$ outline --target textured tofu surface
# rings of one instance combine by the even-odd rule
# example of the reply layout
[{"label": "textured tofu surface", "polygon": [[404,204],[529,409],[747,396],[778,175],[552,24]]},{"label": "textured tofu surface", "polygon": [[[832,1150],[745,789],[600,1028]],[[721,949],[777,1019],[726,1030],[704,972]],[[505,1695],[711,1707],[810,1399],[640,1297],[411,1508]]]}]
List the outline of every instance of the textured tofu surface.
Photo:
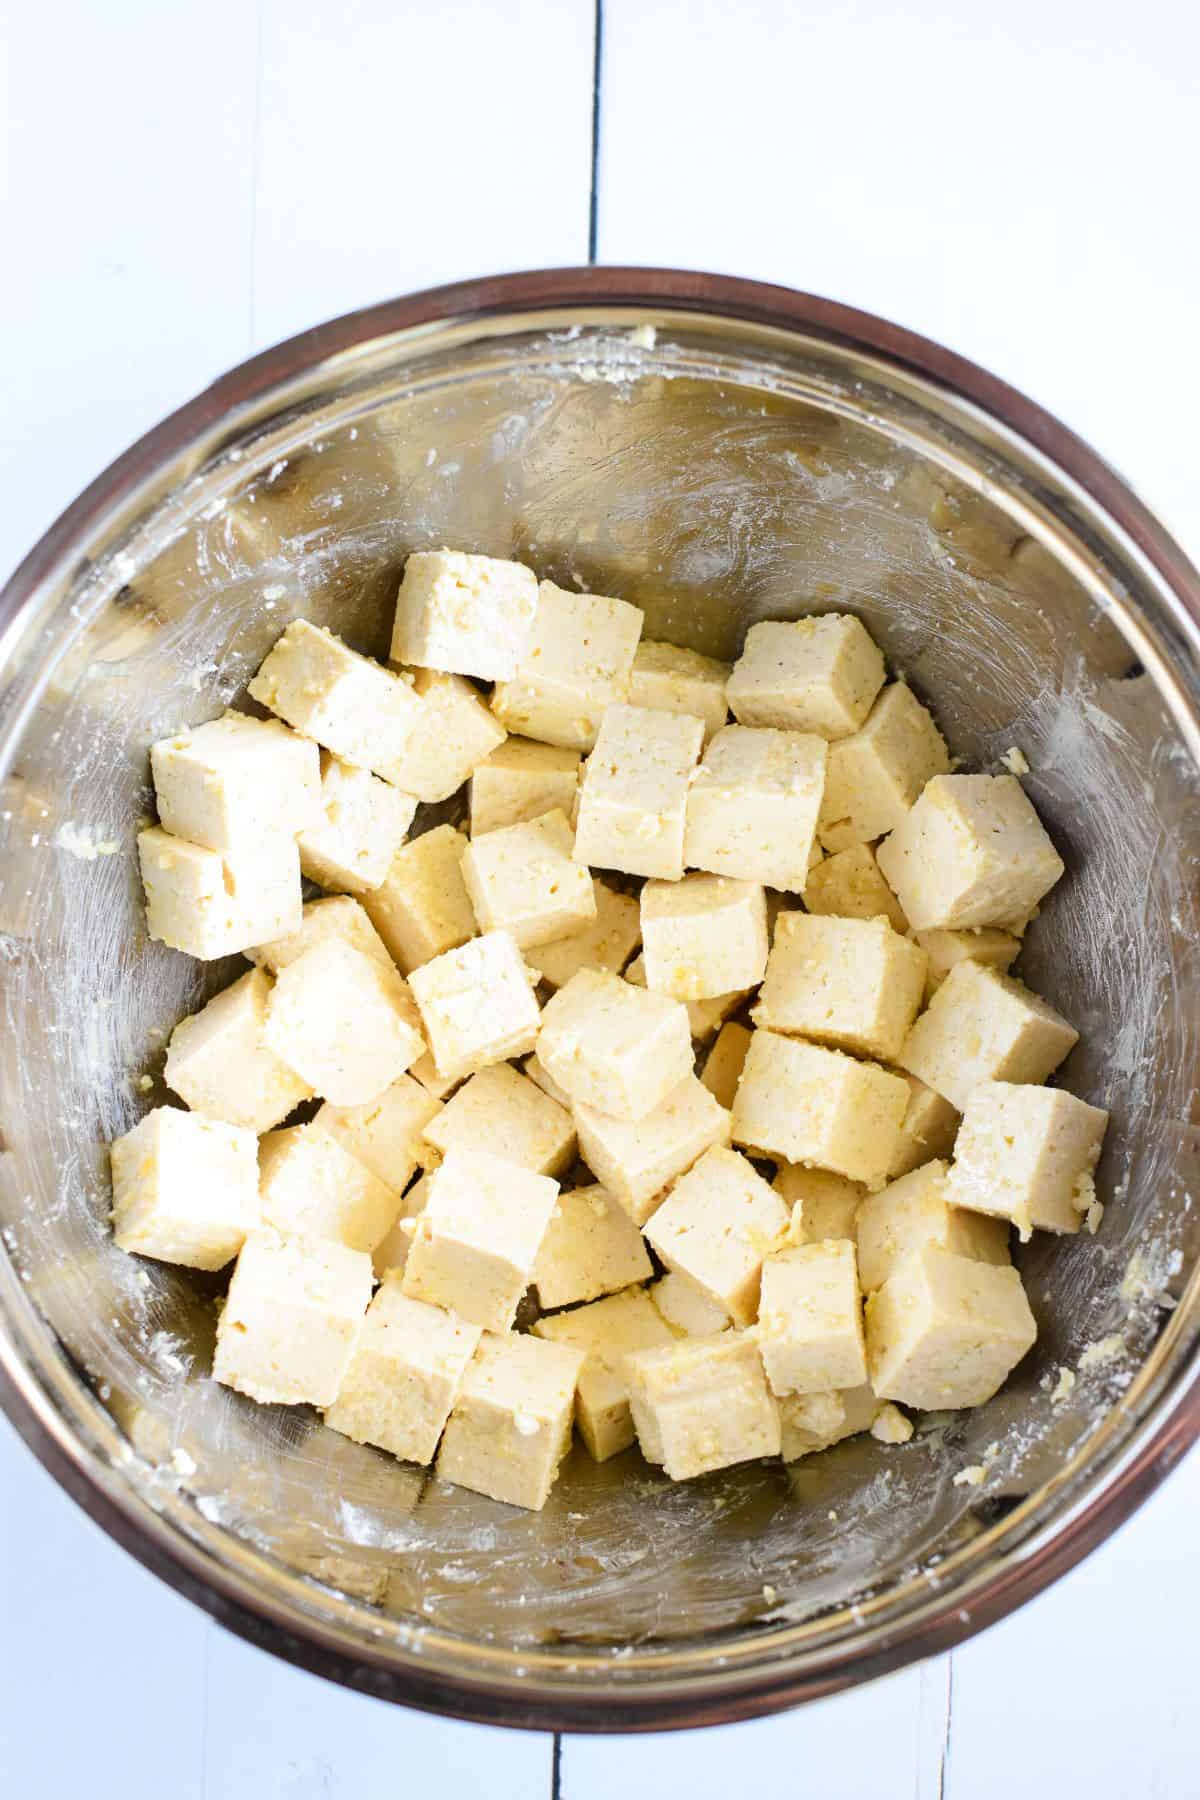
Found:
[{"label": "textured tofu surface", "polygon": [[747,990],[761,982],[767,962],[768,942],[765,893],[761,884],[704,874],[692,874],[677,882],[647,881],[641,896],[641,929],[647,986],[686,1002]]},{"label": "textured tofu surface", "polygon": [[459,675],[435,673],[424,669],[416,671],[412,685],[420,703],[420,714],[394,764],[391,780],[422,803],[435,804],[450,798],[472,775],[476,768],[504,742],[506,733],[489,711],[476,687]]},{"label": "textured tofu surface", "polygon": [[869,844],[862,843],[820,858],[810,870],[804,890],[804,904],[809,913],[821,915],[837,915],[845,918],[869,920],[883,915],[901,935],[908,931],[908,922],[903,910],[879,869],[874,850]]},{"label": "textured tofu surface", "polygon": [[400,1195],[346,1149],[341,1141],[315,1122],[266,1133],[259,1145],[260,1210],[263,1222],[285,1236],[331,1239],[353,1249],[371,1253],[395,1221]]},{"label": "textured tofu surface", "polygon": [[581,752],[510,735],[473,770],[470,784],[469,807],[471,837],[476,839],[490,831],[539,817],[555,809],[572,816],[577,792]]},{"label": "textured tofu surface", "polygon": [[257,967],[214,996],[199,1012],[180,1021],[169,1040],[165,1070],[166,1083],[196,1112],[259,1133],[278,1125],[297,1106],[312,1097],[313,1089],[267,1045],[264,1034],[272,979]]},{"label": "textured tofu surface", "polygon": [[967,1100],[947,1184],[947,1196],[959,1207],[1014,1223],[1025,1240],[1035,1228],[1061,1233],[1076,1232],[1096,1198],[1093,1176],[1109,1120],[1108,1113],[1063,1090],[991,1080],[975,1086]]},{"label": "textured tofu surface", "polygon": [[780,1449],[779,1411],[767,1384],[756,1338],[741,1332],[726,1332],[711,1338],[681,1340],[671,1346],[630,1353],[625,1365],[630,1381],[630,1401],[637,1437],[647,1460],[662,1464],[671,1480],[683,1480],[757,1457],[777,1455]]},{"label": "textured tofu surface", "polygon": [[429,1160],[429,1147],[424,1134],[442,1112],[441,1104],[410,1074],[405,1073],[371,1101],[361,1105],[341,1106],[328,1102],[321,1107],[314,1121],[397,1195],[403,1192],[418,1166]]},{"label": "textured tofu surface", "polygon": [[564,812],[553,811],[533,820],[495,829],[467,845],[460,867],[480,931],[507,930],[523,950],[595,925],[597,910],[593,879],[589,870],[573,859],[575,835]]},{"label": "textured tofu surface", "polygon": [[823,737],[798,731],[758,729],[738,725],[722,728],[708,745],[688,794],[684,846],[685,866],[799,894],[804,892],[824,785],[827,747]]},{"label": "textured tofu surface", "polygon": [[525,960],[541,979],[558,989],[583,968],[620,975],[641,942],[640,909],[638,899],[619,890],[600,877],[592,881],[596,916],[564,936],[525,949]]},{"label": "textured tofu surface", "polygon": [[732,669],[727,688],[729,705],[736,718],[745,725],[783,728],[815,733],[827,739],[839,739],[861,727],[884,680],[884,659],[858,618],[832,613],[790,622],[762,622],[749,627],[742,654]]},{"label": "textured tofu surface", "polygon": [[978,1083],[993,1080],[1021,1083],[1042,1083],[1059,1065],[1078,1041],[1078,1032],[1056,1010],[1021,983],[981,964],[969,961],[957,963],[911,1028],[897,1057],[898,1065],[944,1097],[961,1113]]},{"label": "textured tofu surface", "polygon": [[947,1179],[948,1163],[935,1159],[863,1200],[854,1220],[861,1286],[868,1294],[882,1285],[902,1260],[929,1245],[984,1262],[1001,1265],[1010,1263],[1007,1223],[999,1219],[986,1218],[953,1205]]},{"label": "textured tofu surface", "polygon": [[218,1327],[213,1378],[264,1404],[306,1404],[322,1408],[333,1404],[352,1356],[371,1295],[372,1269],[370,1256],[327,1239],[284,1238],[259,1231],[249,1236],[238,1258]]},{"label": "textured tofu surface", "polygon": [[541,1307],[547,1310],[594,1300],[651,1279],[654,1271],[641,1234],[617,1201],[597,1184],[560,1194],[536,1260],[533,1277]]},{"label": "textured tofu surface", "polygon": [[854,1244],[843,1238],[785,1248],[766,1258],[762,1268],[762,1289],[757,1334],[769,1385],[776,1394],[816,1393],[861,1385],[867,1378],[861,1299]]},{"label": "textured tofu surface", "polygon": [[432,1462],[449,1414],[482,1334],[481,1328],[404,1294],[397,1274],[387,1275],[369,1304],[355,1348],[333,1404],[325,1411],[325,1424],[359,1442],[375,1445],[404,1460],[425,1464]]},{"label": "textured tofu surface", "polygon": [[321,757],[320,806],[318,814],[297,837],[303,875],[332,891],[361,896],[382,884],[415,815],[417,801],[414,796],[326,752]]},{"label": "textured tofu surface", "polygon": [[951,757],[932,716],[904,682],[895,682],[882,689],[862,727],[830,747],[824,797],[818,831],[822,846],[831,853],[872,842],[899,827],[932,777],[949,773]]},{"label": "textured tofu surface", "polygon": [[863,1184],[830,1172],[784,1161],[778,1165],[774,1187],[790,1210],[789,1241],[798,1244],[818,1242],[828,1239],[854,1239],[857,1213],[868,1191]]},{"label": "textured tofu surface", "polygon": [[668,643],[642,639],[634,656],[629,699],[634,706],[684,715],[702,720],[706,743],[728,720],[726,689],[731,665]]},{"label": "textured tofu surface", "polygon": [[544,1175],[559,1176],[571,1165],[576,1153],[575,1127],[569,1109],[552,1098],[527,1076],[504,1062],[483,1069],[467,1079],[424,1128],[424,1150],[439,1156],[453,1148],[472,1149],[486,1146],[489,1153]]},{"label": "textured tofu surface", "polygon": [[426,1048],[405,983],[399,974],[335,936],[317,944],[279,972],[267,1003],[265,1040],[269,1048],[307,1081],[315,1093],[340,1105],[358,1105],[377,1099]]},{"label": "textured tofu surface", "polygon": [[537,1049],[539,1063],[573,1100],[621,1120],[638,1121],[654,1111],[694,1068],[689,1022],[683,1004],[606,973],[583,970],[571,978],[547,1003],[542,1014]]},{"label": "textured tofu surface", "polygon": [[1037,1328],[1017,1270],[966,1258],[931,1245],[899,1262],[888,1280],[870,1297],[865,1313],[869,1378],[877,1397],[926,1410],[979,1406],[989,1400],[1036,1340]]},{"label": "textured tofu surface", "polygon": [[857,1060],[844,1053],[761,1029],[754,1031],[732,1111],[732,1140],[746,1149],[820,1167],[875,1188],[882,1186],[893,1156],[908,1101],[908,1089],[900,1077],[872,1063]]},{"label": "textured tofu surface", "polygon": [[939,928],[1007,927],[1026,918],[1064,874],[1064,865],[1024,791],[1013,776],[943,774],[931,779],[915,804],[878,849],[878,863],[915,931]]},{"label": "textured tofu surface", "polygon": [[628,1448],[635,1440],[625,1360],[630,1353],[670,1345],[676,1336],[641,1287],[632,1289],[555,1316],[541,1319],[533,1327],[536,1336],[583,1351],[584,1359],[577,1378],[576,1421],[585,1446],[595,1461],[603,1461]]},{"label": "textured tofu surface", "polygon": [[149,936],[201,960],[213,960],[297,931],[303,918],[299,852],[294,841],[276,837],[260,845],[218,852],[168,834],[158,826],[139,831],[137,841]]},{"label": "textured tofu surface", "polygon": [[435,827],[400,847],[381,885],[365,896],[366,910],[375,929],[396,965],[406,974],[434,958],[469,941],[477,932],[475,914],[462,877],[462,860],[468,844],[465,835],[448,824]]},{"label": "textured tofu surface", "polygon": [[699,719],[621,704],[610,706],[601,720],[594,748],[583,767],[579,797],[575,852],[579,861],[632,875],[678,881],[683,873],[689,788],[703,742],[703,724]]},{"label": "textured tofu surface", "polygon": [[515,674],[524,659],[538,608],[538,583],[532,571],[514,562],[458,551],[444,550],[415,552],[408,557],[397,596],[391,644],[392,661],[490,680],[502,680]]},{"label": "textured tofu surface", "polygon": [[636,1224],[644,1224],[662,1200],[664,1188],[714,1145],[730,1142],[730,1115],[691,1073],[651,1112],[638,1121],[620,1120],[578,1101],[574,1109],[581,1157],[609,1191],[617,1197]]},{"label": "textured tofu surface", "polygon": [[544,1506],[570,1441],[576,1387],[586,1354],[579,1347],[534,1336],[485,1333],[466,1372],[442,1440],[436,1468],[442,1478],[505,1502],[536,1511]]},{"label": "textured tofu surface", "polygon": [[536,619],[514,675],[498,679],[491,703],[495,714],[508,731],[569,749],[591,750],[607,708],[628,698],[634,656],[642,629],[641,609],[618,599],[565,591],[547,580],[539,584]]},{"label": "textured tofu surface", "polygon": [[366,768],[400,786],[395,774],[407,739],[420,717],[420,704],[413,689],[395,675],[352,650],[331,632],[298,619],[284,632],[248,686],[249,695],[301,733],[353,765]]},{"label": "textured tofu surface", "polygon": [[264,721],[231,712],[216,720],[157,742],[151,748],[151,768],[161,826],[172,835],[217,851],[251,848],[277,837],[294,837],[316,823],[320,813],[320,772],[318,747],[276,720]]},{"label": "textured tofu surface", "polygon": [[437,1069],[445,1077],[460,1076],[533,1050],[539,1027],[539,1009],[529,972],[510,933],[493,930],[422,965],[412,972],[410,985]]},{"label": "textured tofu surface", "polygon": [[743,1155],[724,1146],[713,1146],[677,1181],[645,1227],[645,1237],[669,1271],[680,1273],[740,1326],[752,1324],[758,1312],[759,1284],[764,1262],[780,1245],[789,1222],[789,1208]]},{"label": "textured tofu surface", "polygon": [[312,900],[304,904],[298,928],[288,934],[249,948],[245,953],[255,963],[277,973],[317,944],[329,938],[342,938],[353,948],[377,960],[387,969],[396,967],[386,947],[359,900],[344,894]]},{"label": "textured tofu surface", "polygon": [[846,919],[791,912],[779,916],[754,1017],[758,1025],[886,1061],[896,1061],[922,1002],[927,967],[925,953],[892,929],[885,919]]},{"label": "textured tofu surface", "polygon": [[237,1255],[259,1216],[256,1142],[253,1131],[164,1106],[146,1115],[132,1130],[115,1140],[110,1150],[113,1191],[112,1220],[116,1243],[126,1251],[201,1269],[221,1269]]},{"label": "textured tofu surface", "polygon": [[445,1308],[493,1332],[510,1330],[519,1302],[531,1280],[540,1246],[549,1226],[559,1191],[557,1182],[488,1153],[455,1148],[428,1177],[425,1206],[418,1216],[404,1270],[404,1293]]}]

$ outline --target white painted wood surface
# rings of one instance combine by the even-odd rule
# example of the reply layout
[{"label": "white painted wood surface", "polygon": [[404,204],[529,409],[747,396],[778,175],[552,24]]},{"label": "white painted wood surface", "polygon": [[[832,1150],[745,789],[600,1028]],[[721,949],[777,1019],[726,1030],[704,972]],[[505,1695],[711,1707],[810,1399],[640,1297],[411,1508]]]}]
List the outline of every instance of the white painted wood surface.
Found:
[{"label": "white painted wood surface", "polygon": [[[109,4],[0,2],[0,320],[0,573],[8,569],[80,487],[137,434],[249,351],[322,317],[442,279],[587,258],[592,192],[594,0],[109,0]],[[828,292],[941,338],[1024,387],[1093,439],[1199,551],[1192,422],[1200,413],[1200,248],[1195,195],[1200,14],[1175,0],[1013,0],[990,10],[946,0],[740,0],[605,0],[595,244],[600,259],[713,267]],[[143,1572],[80,1516],[3,1426],[0,1430],[0,1792],[120,1800],[302,1800],[411,1792],[572,1799],[681,1791],[708,1800],[748,1783],[766,1799],[804,1794],[823,1800],[985,1800],[1086,1791],[1095,1800],[1193,1793],[1191,1614],[1200,1459],[1193,1458],[1115,1540],[1049,1594],[959,1652],[867,1690],[775,1720],[671,1738],[565,1741],[556,1767],[549,1738],[433,1721],[335,1690],[239,1644]]]}]

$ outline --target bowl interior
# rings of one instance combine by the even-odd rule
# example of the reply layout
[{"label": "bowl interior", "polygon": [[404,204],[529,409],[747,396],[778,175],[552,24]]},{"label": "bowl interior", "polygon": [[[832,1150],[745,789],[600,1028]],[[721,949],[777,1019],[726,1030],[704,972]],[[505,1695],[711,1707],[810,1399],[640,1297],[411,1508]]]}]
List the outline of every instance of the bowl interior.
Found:
[{"label": "bowl interior", "polygon": [[[632,310],[454,323],[374,341],[260,397],[146,478],[123,513],[95,521],[86,556],[48,576],[6,642],[0,939],[5,1327],[13,1362],[130,1515],[202,1555],[211,1574],[397,1668],[433,1663],[519,1691],[528,1671],[563,1687],[712,1676],[742,1661],[806,1655],[879,1629],[929,1599],[930,1583],[968,1584],[1068,1511],[1170,1388],[1195,1327],[1187,1283],[1195,1258],[1197,942],[1196,638],[1130,544],[1033,450],[915,376],[847,348],[720,319]],[[454,1488],[328,1431],[312,1411],[257,1408],[208,1379],[219,1281],[122,1256],[108,1236],[105,1142],[166,1096],[160,1070],[173,1021],[245,965],[204,968],[145,939],[134,853],[135,823],[152,809],[146,747],[157,737],[227,706],[290,618],[308,616],[382,656],[398,573],[409,550],[449,544],[522,559],[565,586],[619,595],[646,608],[646,634],[732,657],[751,621],[826,609],[855,610],[938,717],[957,756],[986,771],[1013,745],[1029,760],[1028,788],[1070,868],[1029,932],[1021,970],[1083,1033],[1061,1081],[1114,1116],[1098,1186],[1107,1210],[1098,1236],[1036,1240],[1019,1255],[1040,1326],[1037,1348],[987,1408],[929,1419],[902,1451],[861,1438],[793,1466],[751,1467],[675,1487],[631,1452],[599,1467],[576,1449],[543,1514],[527,1515]],[[973,1464],[987,1471],[980,1487],[953,1478]]]}]

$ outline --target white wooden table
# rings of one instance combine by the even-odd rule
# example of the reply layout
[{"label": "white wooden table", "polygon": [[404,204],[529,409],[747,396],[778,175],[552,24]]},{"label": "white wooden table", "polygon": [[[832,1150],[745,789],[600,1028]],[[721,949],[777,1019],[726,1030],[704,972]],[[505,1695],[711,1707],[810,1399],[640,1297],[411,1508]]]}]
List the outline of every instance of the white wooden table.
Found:
[{"label": "white wooden table", "polygon": [[[986,363],[1056,411],[1115,461],[1198,554],[1194,442],[1178,421],[1200,417],[1200,233],[1195,229],[1200,12],[1173,0],[1008,0],[999,8],[931,0],[604,0],[599,43],[594,0],[40,0],[0,0],[0,573],[127,442],[237,359],[322,317],[435,282],[496,270],[588,260],[704,267],[792,283],[885,313]],[[978,1800],[1064,1790],[1103,1800],[1194,1793],[1192,1612],[1200,1459],[1195,1457],[1115,1540],[1041,1600],[961,1651],[852,1696],[764,1723],[651,1739],[562,1741],[434,1721],[330,1688],[241,1645],[152,1579],[90,1526],[0,1426],[0,1792],[49,1800],[293,1800],[415,1791],[493,1799],[679,1792],[707,1800],[747,1781],[758,1794],[840,1800]]]}]

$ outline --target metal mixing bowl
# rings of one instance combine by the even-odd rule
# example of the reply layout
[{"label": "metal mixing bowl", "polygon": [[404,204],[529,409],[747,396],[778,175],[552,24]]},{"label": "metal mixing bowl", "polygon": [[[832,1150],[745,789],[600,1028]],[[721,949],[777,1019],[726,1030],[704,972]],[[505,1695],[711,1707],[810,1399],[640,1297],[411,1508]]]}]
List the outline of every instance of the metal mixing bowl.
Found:
[{"label": "metal mixing bowl", "polygon": [[[590,1730],[697,1723],[764,1712],[864,1680],[956,1642],[1037,1591],[1109,1535],[1197,1433],[1197,1115],[1200,577],[1112,471],[1052,419],[977,368],[876,319],[780,289],[712,277],[590,269],[482,281],[387,305],[314,330],[245,365],[161,426],[108,471],[47,534],[0,599],[0,1003],[1,1400],[38,1457],[115,1539],[232,1628],[295,1661],[383,1697],[482,1719]],[[208,1380],[217,1280],[123,1256],[110,1243],[105,1143],[157,1099],[165,1033],[232,969],[206,969],[145,939],[133,850],[136,820],[148,811],[147,744],[233,700],[285,622],[301,613],[382,654],[396,576],[410,549],[447,544],[523,559],[563,584],[622,596],[646,607],[648,634],[731,656],[751,620],[850,606],[936,711],[957,754],[986,770],[1013,744],[1029,758],[1028,788],[1070,867],[1029,934],[1024,972],[1083,1032],[1063,1079],[1115,1113],[1099,1184],[1108,1209],[1097,1237],[1040,1238],[1020,1255],[1041,1331],[1037,1349],[983,1410],[933,1419],[901,1450],[860,1439],[793,1466],[751,1466],[675,1487],[630,1454],[598,1467],[576,1451],[543,1514],[527,1515],[453,1488],[326,1430],[311,1411],[258,1408]]]}]

